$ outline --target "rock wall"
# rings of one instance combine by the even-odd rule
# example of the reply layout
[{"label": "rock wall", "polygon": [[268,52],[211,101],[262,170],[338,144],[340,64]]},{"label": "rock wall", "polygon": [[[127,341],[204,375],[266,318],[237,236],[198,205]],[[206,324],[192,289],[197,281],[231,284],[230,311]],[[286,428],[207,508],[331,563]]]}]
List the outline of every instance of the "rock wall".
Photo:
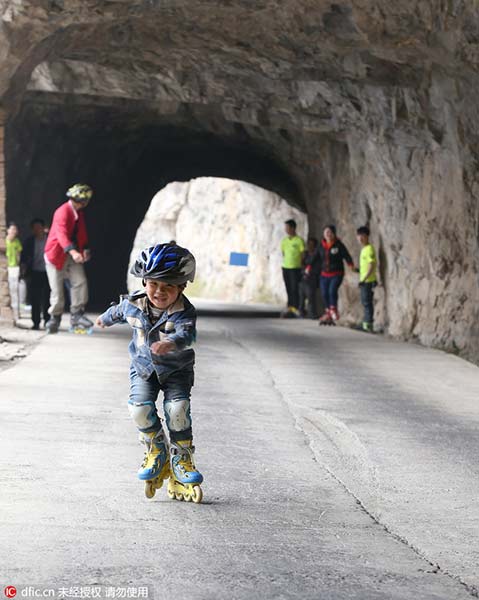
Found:
[{"label": "rock wall", "polygon": [[[307,229],[306,215],[290,206],[277,195],[253,185],[238,181],[218,178],[199,178],[187,183],[171,183],[155,195],[136,236],[129,265],[144,247],[173,239],[193,252],[197,261],[197,275],[194,284],[189,284],[188,291],[190,295],[240,303],[261,303],[284,304],[286,299],[282,277],[280,243],[284,235],[284,221],[292,217],[298,222],[298,233],[304,237]],[[230,252],[248,253],[248,267],[230,265]],[[138,280],[128,274],[128,290],[138,289]]]},{"label": "rock wall", "polygon": [[[350,248],[358,250],[354,237],[354,227],[368,222],[372,230],[372,239],[379,251],[381,287],[377,290],[376,313],[378,325],[395,337],[413,340],[466,356],[477,362],[479,358],[479,222],[477,148],[467,143],[467,130],[471,131],[475,106],[464,88],[456,86],[450,78],[435,78],[428,89],[428,104],[435,107],[434,112],[427,115],[419,108],[427,101],[417,90],[384,97],[376,106],[376,120],[366,137],[349,131],[343,142],[329,141],[322,145],[322,165],[327,174],[324,186],[311,189],[311,196],[316,197],[308,206],[311,228],[317,232],[324,220],[314,207],[321,206],[338,228]],[[346,319],[352,321],[360,316],[355,278],[349,276],[342,291],[342,306]],[[363,97],[362,110],[367,114],[367,105]],[[424,119],[426,115],[432,121],[426,126]]]}]

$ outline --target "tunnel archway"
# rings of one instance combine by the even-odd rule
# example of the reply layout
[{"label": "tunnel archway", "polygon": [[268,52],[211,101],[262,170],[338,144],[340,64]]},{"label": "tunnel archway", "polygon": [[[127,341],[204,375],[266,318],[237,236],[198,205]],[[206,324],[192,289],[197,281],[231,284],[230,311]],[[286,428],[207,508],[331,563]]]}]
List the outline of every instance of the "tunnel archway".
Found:
[{"label": "tunnel archway", "polygon": [[[290,219],[297,221],[297,234],[306,239],[308,227],[305,213],[293,207],[277,194],[247,182],[215,177],[200,177],[187,182],[173,182],[162,189],[154,196],[136,235],[130,258],[130,267],[143,249],[158,243],[172,240],[191,251],[196,258],[196,274],[194,282],[188,283],[187,296],[241,305],[258,304],[283,307],[286,301],[286,292],[283,280],[281,242],[285,235],[284,222]],[[127,278],[129,292],[137,291],[142,283],[128,272]]]},{"label": "tunnel archway", "polygon": [[155,192],[173,181],[186,181],[201,176],[211,176],[242,180],[276,192],[297,206],[303,207],[303,198],[295,180],[267,148],[253,145],[240,126],[225,134],[202,130],[201,125],[188,127],[183,123],[172,123],[144,109],[143,105],[97,106],[30,102],[26,101],[18,115],[8,125],[6,143],[8,201],[6,214],[25,231],[31,218],[39,216],[49,222],[56,207],[64,201],[65,190],[75,181],[87,181],[95,189],[95,197],[86,213],[94,260],[88,265],[92,307],[98,307],[113,300],[125,290],[125,273],[134,237]]}]

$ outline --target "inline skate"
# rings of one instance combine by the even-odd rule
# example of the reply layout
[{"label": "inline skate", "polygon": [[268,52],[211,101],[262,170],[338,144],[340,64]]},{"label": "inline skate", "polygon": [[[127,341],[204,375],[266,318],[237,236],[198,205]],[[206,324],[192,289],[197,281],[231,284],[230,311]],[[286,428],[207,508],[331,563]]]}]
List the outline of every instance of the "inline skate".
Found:
[{"label": "inline skate", "polygon": [[59,316],[52,315],[45,325],[45,328],[48,334],[54,334],[58,332],[60,326],[61,320],[61,315]]},{"label": "inline skate", "polygon": [[86,334],[90,335],[93,331],[94,324],[91,320],[86,317],[84,313],[81,312],[77,313],[72,313],[70,323],[70,332],[77,334]]},{"label": "inline skate", "polygon": [[167,493],[170,499],[183,500],[188,502],[201,503],[203,495],[200,485],[203,481],[203,477],[196,468],[193,460],[194,448],[191,440],[181,440],[183,441],[170,442],[171,462],[171,470]]},{"label": "inline skate", "polygon": [[333,326],[335,325],[335,321],[333,317],[332,310],[333,309],[328,308],[320,318],[318,324],[321,325]]},{"label": "inline skate", "polygon": [[167,442],[163,431],[158,432],[146,433],[141,434],[141,440],[146,445],[145,456],[142,464],[138,471],[138,477],[141,481],[145,481],[145,494],[147,498],[153,498],[157,489],[161,488],[164,480],[170,476],[170,467],[169,454]]}]

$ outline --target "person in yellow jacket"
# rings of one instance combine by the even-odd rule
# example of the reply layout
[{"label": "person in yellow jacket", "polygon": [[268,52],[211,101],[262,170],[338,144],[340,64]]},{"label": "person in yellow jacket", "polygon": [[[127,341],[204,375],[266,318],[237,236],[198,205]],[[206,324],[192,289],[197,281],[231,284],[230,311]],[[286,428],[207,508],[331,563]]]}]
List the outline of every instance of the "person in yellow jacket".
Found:
[{"label": "person in yellow jacket", "polygon": [[282,269],[287,295],[287,312],[294,316],[299,316],[299,292],[305,248],[304,240],[296,234],[297,223],[292,219],[285,221],[285,227],[286,237],[283,238],[281,244],[281,250],[283,257]]},{"label": "person in yellow jacket", "polygon": [[357,229],[357,238],[362,247],[359,263],[359,282],[361,298],[361,302],[364,308],[364,315],[362,325],[363,331],[373,332],[374,314],[374,289],[377,285],[377,260],[376,251],[373,245],[369,242],[370,231],[367,226],[362,226]]}]

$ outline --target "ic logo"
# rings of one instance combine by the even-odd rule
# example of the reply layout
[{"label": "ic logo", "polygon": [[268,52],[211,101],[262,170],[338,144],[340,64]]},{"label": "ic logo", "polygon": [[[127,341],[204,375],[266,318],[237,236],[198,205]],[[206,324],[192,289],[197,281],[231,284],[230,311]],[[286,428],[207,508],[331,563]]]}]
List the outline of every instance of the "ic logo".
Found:
[{"label": "ic logo", "polygon": [[15,597],[17,593],[17,591],[15,587],[13,586],[7,586],[4,590],[5,597],[11,599]]}]

